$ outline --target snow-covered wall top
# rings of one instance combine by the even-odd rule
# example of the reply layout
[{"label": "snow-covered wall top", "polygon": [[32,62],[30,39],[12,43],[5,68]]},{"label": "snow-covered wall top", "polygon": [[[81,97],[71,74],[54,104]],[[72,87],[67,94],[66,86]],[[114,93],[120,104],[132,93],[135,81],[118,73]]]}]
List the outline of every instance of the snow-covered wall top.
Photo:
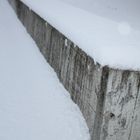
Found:
[{"label": "snow-covered wall top", "polygon": [[102,65],[108,65],[111,67],[122,69],[129,69],[140,70],[140,17],[139,19],[140,13],[140,1],[138,0],[78,0],[41,0],[37,1],[29,0],[20,0],[23,2],[62,33],[71,40],[82,49],[89,55],[94,58],[94,60]]}]

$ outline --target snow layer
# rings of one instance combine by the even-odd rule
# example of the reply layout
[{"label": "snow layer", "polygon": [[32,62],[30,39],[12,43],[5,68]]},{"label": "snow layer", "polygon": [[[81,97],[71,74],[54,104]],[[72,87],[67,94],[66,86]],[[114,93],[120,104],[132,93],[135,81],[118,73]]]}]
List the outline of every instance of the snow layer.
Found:
[{"label": "snow layer", "polygon": [[6,0],[0,0],[0,140],[89,140],[89,135],[87,127],[85,122],[77,106],[72,101],[69,95],[60,83],[55,73],[49,66],[44,59],[38,50],[35,44],[21,24],[16,17],[16,16],[11,8],[8,4]]},{"label": "snow layer", "polygon": [[140,13],[140,1],[138,0],[95,0],[41,0],[37,1],[29,0],[21,0],[26,4],[43,18],[49,22],[49,23],[56,28],[77,45],[81,48],[89,55],[94,58],[96,62],[100,63],[102,65],[108,65],[112,67],[123,69],[131,69],[140,70],[140,17],[139,19]]}]

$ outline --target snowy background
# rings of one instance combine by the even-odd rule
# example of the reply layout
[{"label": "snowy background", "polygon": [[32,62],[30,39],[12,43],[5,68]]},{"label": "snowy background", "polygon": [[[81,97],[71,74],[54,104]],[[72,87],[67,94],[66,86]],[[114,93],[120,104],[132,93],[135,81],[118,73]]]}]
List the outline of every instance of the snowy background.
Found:
[{"label": "snowy background", "polygon": [[46,62],[42,55],[41,55],[34,42],[31,38],[27,33],[23,26],[18,19],[6,0],[0,0],[0,140],[89,140],[89,133],[87,128],[86,123],[78,107],[73,102],[70,98],[69,94],[63,87],[60,83],[55,73]]}]

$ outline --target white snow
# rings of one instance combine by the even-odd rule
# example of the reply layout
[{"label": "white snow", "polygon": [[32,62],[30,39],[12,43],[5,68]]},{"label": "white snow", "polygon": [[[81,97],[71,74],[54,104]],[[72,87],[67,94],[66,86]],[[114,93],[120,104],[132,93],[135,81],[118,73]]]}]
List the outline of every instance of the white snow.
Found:
[{"label": "white snow", "polygon": [[26,4],[43,18],[49,22],[53,26],[56,28],[81,48],[89,55],[94,58],[96,62],[100,63],[102,65],[108,65],[115,68],[140,70],[140,17],[139,19],[140,13],[140,0],[41,0],[37,1],[29,0],[21,0]]},{"label": "white snow", "polygon": [[16,17],[16,15],[8,4],[6,0],[0,0],[0,140],[89,140],[89,135],[87,127],[85,121],[82,116],[77,106],[71,101],[69,94],[63,87],[60,83],[55,73],[46,62],[38,50],[37,47],[26,31]]}]

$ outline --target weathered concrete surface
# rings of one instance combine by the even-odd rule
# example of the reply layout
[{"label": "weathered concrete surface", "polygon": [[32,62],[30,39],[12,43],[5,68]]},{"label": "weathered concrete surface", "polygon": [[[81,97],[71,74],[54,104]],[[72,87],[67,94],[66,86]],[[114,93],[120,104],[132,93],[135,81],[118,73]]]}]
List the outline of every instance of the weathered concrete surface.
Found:
[{"label": "weathered concrete surface", "polygon": [[71,95],[71,96],[74,101],[78,105],[81,110],[89,128],[92,140],[140,140],[140,96],[139,92],[140,86],[140,73],[135,71],[117,70],[106,67],[102,67],[98,64],[95,64],[93,59],[90,57],[72,42],[63,35],[21,2],[18,0],[8,0],[14,9],[18,17],[26,28],[29,33],[35,41],[39,48],[41,52],[44,56],[48,62],[54,69],[58,76],[61,82]]},{"label": "weathered concrete surface", "polygon": [[[140,93],[139,94],[140,84],[140,76],[138,72],[115,70],[109,69],[109,74],[107,88],[104,106],[104,110],[103,114],[104,114],[102,126],[101,136],[101,140],[140,140],[140,136],[138,132],[140,132],[140,120],[139,122],[140,115],[138,112],[140,113],[140,109],[139,104],[138,102]],[[137,125],[134,124],[136,123]]]}]

